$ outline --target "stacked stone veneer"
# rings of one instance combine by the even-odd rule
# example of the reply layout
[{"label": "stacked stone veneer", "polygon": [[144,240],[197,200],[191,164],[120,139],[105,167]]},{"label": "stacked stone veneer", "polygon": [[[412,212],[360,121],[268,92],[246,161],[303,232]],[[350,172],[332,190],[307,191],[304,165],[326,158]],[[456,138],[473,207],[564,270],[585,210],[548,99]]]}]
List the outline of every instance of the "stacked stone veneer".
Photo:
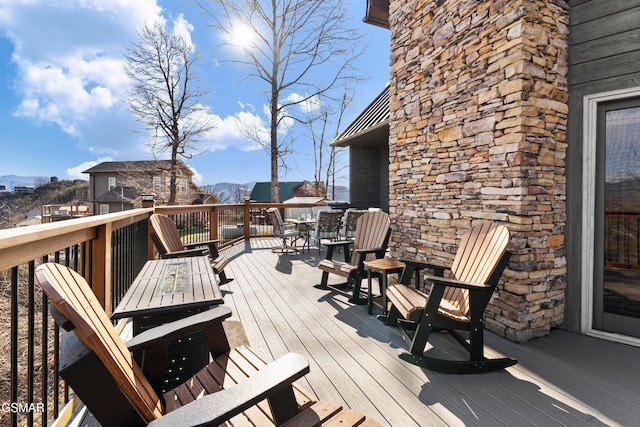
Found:
[{"label": "stacked stone veneer", "polygon": [[390,7],[391,50],[390,191],[390,211],[394,226],[390,247],[393,256],[437,260],[448,263],[453,259],[461,236],[476,222],[486,220],[503,223],[513,232],[509,250],[514,254],[485,315],[487,328],[511,340],[520,342],[549,333],[550,328],[563,322],[566,279],[566,260],[564,250],[566,211],[565,182],[566,126],[568,107],[567,71],[568,7],[563,1],[392,0]]}]

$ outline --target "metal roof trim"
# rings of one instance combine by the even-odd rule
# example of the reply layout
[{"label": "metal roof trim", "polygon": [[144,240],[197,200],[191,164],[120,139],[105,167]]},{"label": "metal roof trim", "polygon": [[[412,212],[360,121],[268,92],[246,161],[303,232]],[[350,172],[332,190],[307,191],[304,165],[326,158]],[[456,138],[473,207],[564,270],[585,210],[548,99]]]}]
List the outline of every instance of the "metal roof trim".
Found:
[{"label": "metal roof trim", "polygon": [[345,142],[357,136],[365,134],[373,130],[377,129],[383,125],[388,125],[390,117],[389,98],[389,87],[388,83],[384,89],[358,117],[354,120],[332,141],[331,145],[344,146]]}]

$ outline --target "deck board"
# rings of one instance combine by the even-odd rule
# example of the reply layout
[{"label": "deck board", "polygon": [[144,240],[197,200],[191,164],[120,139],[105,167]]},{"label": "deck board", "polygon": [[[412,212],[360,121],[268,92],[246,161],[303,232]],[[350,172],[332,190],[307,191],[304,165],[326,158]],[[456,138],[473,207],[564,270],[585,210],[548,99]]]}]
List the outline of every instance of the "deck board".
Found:
[{"label": "deck board", "polygon": [[[454,375],[431,372],[404,362],[397,357],[398,351],[408,347],[399,331],[385,326],[366,312],[366,307],[350,305],[344,296],[313,287],[320,282],[321,271],[316,267],[322,256],[312,247],[308,253],[291,255],[273,254],[269,248],[280,245],[277,239],[255,239],[223,250],[230,262],[226,269],[227,275],[236,279],[222,287],[225,303],[233,309],[233,318],[242,322],[252,348],[269,360],[291,351],[299,352],[309,359],[311,371],[301,384],[322,399],[344,404],[389,426],[457,425],[493,426],[498,425],[640,425],[640,372],[637,368],[640,349],[558,330],[545,337],[523,344],[512,343],[489,332],[485,332],[485,348],[488,355],[504,355],[517,358],[520,363],[503,371],[477,375]],[[461,354],[456,344],[444,334],[433,337],[440,353]],[[343,279],[330,276],[330,283],[340,283]]]}]

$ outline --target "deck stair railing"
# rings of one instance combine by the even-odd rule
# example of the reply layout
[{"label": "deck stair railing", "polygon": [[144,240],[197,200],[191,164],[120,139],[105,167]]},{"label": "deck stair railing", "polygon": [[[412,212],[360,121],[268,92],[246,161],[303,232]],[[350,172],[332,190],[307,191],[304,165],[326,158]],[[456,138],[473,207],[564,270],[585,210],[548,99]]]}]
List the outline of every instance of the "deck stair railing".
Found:
[{"label": "deck stair railing", "polygon": [[155,256],[153,245],[149,237],[148,217],[155,212],[170,215],[179,223],[185,243],[199,240],[220,239],[223,245],[261,235],[272,235],[271,227],[260,214],[272,206],[284,208],[296,207],[291,205],[246,202],[242,204],[228,205],[162,206],[94,216],[13,229],[0,230],[0,337],[0,360],[4,371],[0,378],[0,426],[19,426],[48,425],[59,416],[61,407],[68,401],[70,392],[58,375],[59,329],[50,318],[47,300],[35,284],[34,270],[40,263],[54,261],[71,267],[86,278],[107,313],[112,312],[146,261]]}]

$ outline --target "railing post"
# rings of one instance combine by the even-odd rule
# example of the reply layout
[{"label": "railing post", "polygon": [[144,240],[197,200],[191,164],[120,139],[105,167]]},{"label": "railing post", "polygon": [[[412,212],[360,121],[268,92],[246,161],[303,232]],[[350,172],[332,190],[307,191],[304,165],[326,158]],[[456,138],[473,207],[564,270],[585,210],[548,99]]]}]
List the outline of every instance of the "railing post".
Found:
[{"label": "railing post", "polygon": [[244,239],[249,241],[251,233],[250,226],[250,197],[245,197],[244,200],[245,203],[244,208]]},{"label": "railing post", "polygon": [[210,228],[210,239],[213,240],[217,240],[218,238],[218,208],[217,206],[213,206],[209,216]]},{"label": "railing post", "polygon": [[[155,258],[155,247],[152,239],[151,238],[152,227],[150,221],[146,221],[148,222],[147,238],[147,259],[150,260]],[[155,208],[155,194],[141,194],[142,208]]]},{"label": "railing post", "polygon": [[97,227],[97,238],[92,241],[92,268],[91,287],[98,300],[104,309],[109,317],[112,311],[111,302],[111,278],[112,274],[111,270],[112,258],[112,236],[113,226],[111,222]]}]

